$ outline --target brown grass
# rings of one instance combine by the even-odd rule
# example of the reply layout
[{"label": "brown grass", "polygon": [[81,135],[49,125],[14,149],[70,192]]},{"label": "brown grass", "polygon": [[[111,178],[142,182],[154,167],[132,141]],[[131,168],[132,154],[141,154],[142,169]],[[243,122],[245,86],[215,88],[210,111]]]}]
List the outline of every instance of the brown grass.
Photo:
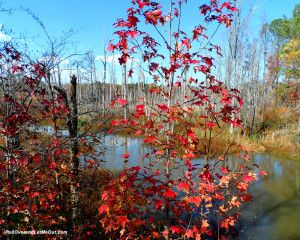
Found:
[{"label": "brown grass", "polygon": [[278,130],[273,131],[268,131],[263,134],[260,138],[256,139],[252,139],[246,136],[237,135],[236,140],[239,143],[245,147],[247,151],[252,152],[267,152],[282,156],[291,159],[300,159],[300,144],[295,142],[296,141],[292,138],[292,134],[289,132],[283,133],[285,132]]},{"label": "brown grass", "polygon": [[98,218],[97,217],[98,213],[98,209],[101,203],[101,196],[103,192],[105,186],[114,178],[114,174],[107,170],[96,168],[86,168],[81,172],[80,179],[80,207],[82,216],[81,217],[85,223],[94,224],[98,222]]}]

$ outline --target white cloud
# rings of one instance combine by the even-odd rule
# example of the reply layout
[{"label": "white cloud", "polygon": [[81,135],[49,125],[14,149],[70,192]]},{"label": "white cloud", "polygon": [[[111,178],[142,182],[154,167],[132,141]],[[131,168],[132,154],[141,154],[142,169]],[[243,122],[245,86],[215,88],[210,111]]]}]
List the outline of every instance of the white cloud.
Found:
[{"label": "white cloud", "polygon": [[10,41],[12,38],[6,34],[2,32],[0,32],[0,41]]}]

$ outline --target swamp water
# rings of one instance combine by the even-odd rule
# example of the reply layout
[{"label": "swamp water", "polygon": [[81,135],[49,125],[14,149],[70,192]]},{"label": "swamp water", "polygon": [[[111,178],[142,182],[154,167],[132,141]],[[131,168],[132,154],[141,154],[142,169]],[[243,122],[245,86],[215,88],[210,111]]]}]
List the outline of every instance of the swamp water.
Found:
[{"label": "swamp water", "polygon": [[[253,200],[241,208],[241,232],[238,239],[269,240],[282,240],[286,239],[295,240],[300,240],[300,162],[277,157],[266,153],[262,154],[257,153],[251,155],[251,160],[255,162],[264,170],[268,173],[268,176],[259,178],[251,187],[249,192],[253,195]],[[99,158],[103,161],[103,165],[108,168],[114,170],[118,170],[135,165],[143,166],[143,157],[148,151],[147,147],[143,144],[141,140],[136,138],[125,137],[107,136],[104,140],[106,148],[102,150],[103,156]],[[124,153],[129,153],[130,156],[127,163],[120,157]]]},{"label": "swamp water", "polygon": [[[300,161],[295,161],[274,156],[270,154],[263,154],[257,153],[251,155],[251,160],[258,164],[264,170],[268,173],[267,177],[261,178],[252,185],[249,191],[253,197],[253,201],[242,207],[240,220],[241,228],[241,232],[238,238],[244,240],[248,239],[259,240],[300,240]],[[102,142],[105,142],[98,147],[97,158],[102,165],[107,168],[113,170],[120,170],[132,166],[139,166],[143,167],[143,157],[149,150],[140,139],[135,138],[114,136],[105,136]],[[33,127],[32,131],[43,132],[49,134],[53,134],[53,129],[50,127]],[[120,157],[124,153],[129,153],[130,157],[126,162]],[[64,129],[60,134],[65,137],[68,135]]]}]

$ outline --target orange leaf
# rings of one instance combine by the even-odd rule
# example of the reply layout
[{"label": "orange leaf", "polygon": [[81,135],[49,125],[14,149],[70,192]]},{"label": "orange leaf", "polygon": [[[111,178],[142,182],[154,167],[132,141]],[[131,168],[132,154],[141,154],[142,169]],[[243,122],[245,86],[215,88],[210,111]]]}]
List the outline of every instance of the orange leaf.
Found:
[{"label": "orange leaf", "polygon": [[267,172],[266,172],[262,170],[259,172],[259,174],[267,176],[268,175]]}]

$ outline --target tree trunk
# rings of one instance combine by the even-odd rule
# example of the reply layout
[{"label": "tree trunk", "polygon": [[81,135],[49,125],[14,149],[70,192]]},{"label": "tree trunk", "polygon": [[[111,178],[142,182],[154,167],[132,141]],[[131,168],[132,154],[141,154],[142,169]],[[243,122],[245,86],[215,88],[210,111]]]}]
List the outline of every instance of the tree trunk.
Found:
[{"label": "tree trunk", "polygon": [[72,173],[70,180],[70,189],[71,211],[71,225],[70,234],[71,240],[74,236],[74,231],[78,223],[78,215],[79,193],[79,160],[78,156],[79,150],[78,127],[78,114],[77,91],[77,79],[75,75],[72,75],[71,79],[70,96],[70,104],[69,102],[67,94],[65,90],[55,86],[53,87],[63,96],[67,109],[69,110],[67,116],[67,124],[70,140],[70,154],[71,152],[70,161]]},{"label": "tree trunk", "polygon": [[69,130],[71,142],[71,159],[73,178],[71,182],[71,189],[70,187],[71,194],[72,216],[72,230],[74,230],[77,225],[78,221],[78,207],[79,195],[78,188],[79,183],[78,179],[79,173],[79,160],[78,155],[79,151],[78,130],[78,116],[77,93],[77,79],[75,75],[74,74],[71,78],[71,86],[70,93],[71,109],[72,107],[71,114],[71,119],[70,123],[71,129],[69,126]]}]

